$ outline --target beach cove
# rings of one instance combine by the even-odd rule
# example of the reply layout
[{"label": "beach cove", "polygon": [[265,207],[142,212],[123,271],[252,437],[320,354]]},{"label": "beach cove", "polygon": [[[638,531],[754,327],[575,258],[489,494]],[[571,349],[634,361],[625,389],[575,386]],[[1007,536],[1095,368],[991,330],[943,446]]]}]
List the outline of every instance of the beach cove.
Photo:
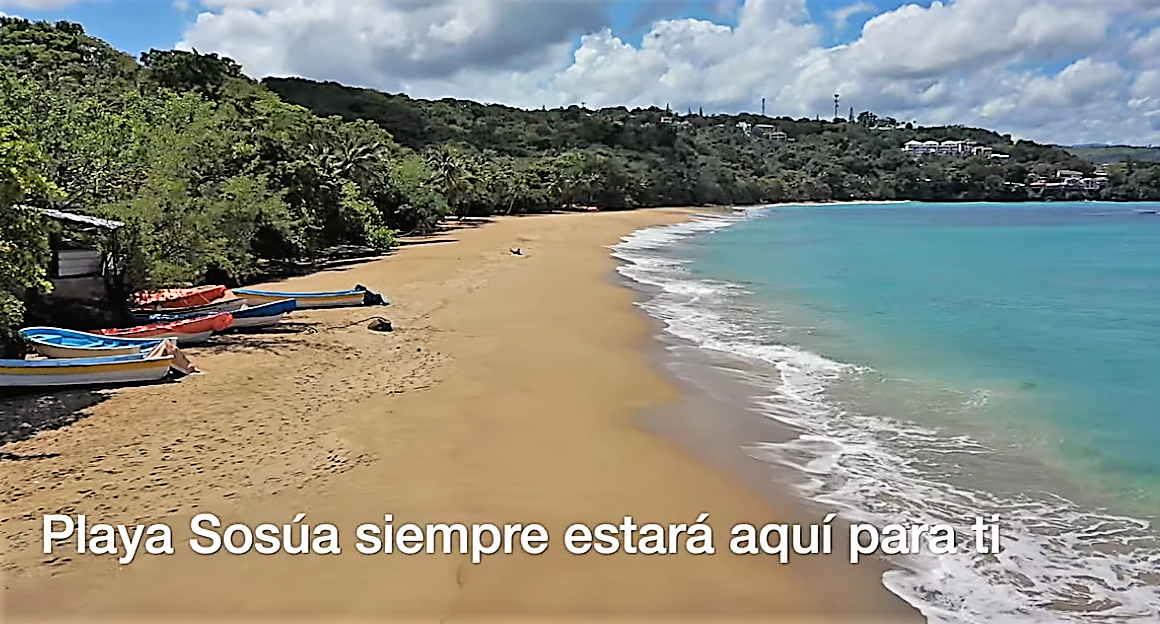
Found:
[{"label": "beach cove", "polygon": [[[388,296],[391,308],[300,311],[280,333],[190,350],[205,373],[175,385],[147,386],[69,399],[85,408],[86,416],[66,427],[6,445],[0,484],[4,541],[5,613],[10,619],[272,617],[393,619],[646,617],[662,620],[690,617],[776,622],[908,622],[922,619],[881,585],[884,565],[872,560],[851,567],[842,556],[800,558],[783,567],[772,557],[733,556],[727,549],[729,528],[736,523],[816,523],[822,518],[775,488],[749,489],[727,471],[704,465],[639,426],[635,415],[647,410],[653,422],[682,395],[649,361],[656,327],[633,307],[633,293],[611,279],[617,263],[607,248],[635,230],[689,219],[687,210],[648,211],[503,218],[479,227],[463,227],[403,248],[390,257],[291,280],[284,289],[325,290],[363,284]],[[186,546],[190,517],[212,512],[226,524],[288,523],[301,512],[307,524],[334,523],[346,533],[391,513],[399,523],[540,523],[554,536],[547,553],[494,556],[475,566],[463,555],[363,556],[348,546],[337,556],[194,555]],[[694,524],[701,513],[709,513],[719,553],[707,556],[570,555],[557,538],[572,523],[620,522]],[[90,523],[167,524],[174,528],[175,556],[142,556],[125,567],[109,556],[40,553],[41,516],[52,513],[89,515]],[[388,317],[395,331],[369,332],[363,322],[373,315]],[[65,409],[49,394],[36,402],[37,410]]]}]

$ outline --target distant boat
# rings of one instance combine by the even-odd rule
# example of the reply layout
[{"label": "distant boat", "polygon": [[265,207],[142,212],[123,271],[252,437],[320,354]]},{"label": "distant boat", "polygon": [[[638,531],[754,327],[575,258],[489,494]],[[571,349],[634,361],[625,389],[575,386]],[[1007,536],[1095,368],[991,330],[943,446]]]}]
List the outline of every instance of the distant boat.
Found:
[{"label": "distant boat", "polygon": [[149,350],[162,343],[164,339],[140,339],[122,338],[52,327],[33,327],[24,329],[19,332],[22,339],[41,355],[52,358],[83,358],[106,357],[134,354]]},{"label": "distant boat", "polygon": [[149,322],[158,317],[166,317],[161,320],[171,320],[188,319],[223,312],[233,312],[239,310],[245,306],[247,302],[244,298],[236,297],[218,299],[205,305],[175,308],[153,309],[137,309],[132,311],[132,316],[135,322]]},{"label": "distant boat", "polygon": [[234,323],[232,328],[236,329],[243,328],[256,328],[276,325],[288,314],[298,307],[297,301],[293,299],[285,299],[269,303],[245,307],[234,313]]},{"label": "distant boat", "polygon": [[1136,210],[1137,214],[1141,214],[1152,215],[1160,214],[1160,210]]},{"label": "distant boat", "polygon": [[173,371],[174,355],[155,356],[145,352],[133,354],[94,358],[32,360],[0,360],[0,387],[38,387],[119,384],[164,380]]},{"label": "distant boat", "polygon": [[[283,300],[254,306],[244,305],[231,313],[234,320],[231,329],[264,327],[277,324],[289,313],[297,307],[296,301],[292,299]],[[203,317],[213,313],[199,313],[174,315],[159,313],[146,316],[133,315],[136,321],[148,323],[164,323]]]},{"label": "distant boat", "polygon": [[134,307],[155,309],[162,308],[179,308],[205,305],[213,302],[225,296],[227,289],[224,285],[177,289],[167,289],[155,291],[138,293],[132,297],[131,303]]},{"label": "distant boat", "polygon": [[234,294],[245,299],[252,305],[264,304],[289,299],[296,300],[298,309],[341,307],[371,305],[388,305],[382,296],[361,286],[356,286],[354,290],[344,291],[320,292],[288,292],[266,291],[247,289],[233,289]]},{"label": "distant boat", "polygon": [[233,316],[229,313],[218,313],[212,315],[166,322],[155,323],[136,327],[98,330],[100,335],[130,338],[173,338],[180,344],[191,344],[205,341],[215,332],[225,331],[233,325]]}]

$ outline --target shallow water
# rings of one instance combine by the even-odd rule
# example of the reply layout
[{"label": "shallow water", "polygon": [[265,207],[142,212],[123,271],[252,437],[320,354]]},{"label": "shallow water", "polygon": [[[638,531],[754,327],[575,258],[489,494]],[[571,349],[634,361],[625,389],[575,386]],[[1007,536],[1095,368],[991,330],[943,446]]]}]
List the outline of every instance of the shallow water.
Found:
[{"label": "shallow water", "polygon": [[1160,392],[1160,218],[1136,213],[1140,205],[1059,204],[921,204],[782,207],[636,232],[615,249],[624,276],[657,289],[640,306],[663,322],[669,335],[764,366],[751,385],[761,397],[752,408],[797,430],[798,438],[777,444],[754,440],[747,453],[794,470],[800,494],[868,522],[953,522],[968,536],[975,517],[999,514],[1004,535],[1004,553],[908,556],[883,582],[937,622],[1160,622],[1160,544],[1148,521],[1160,504]]}]

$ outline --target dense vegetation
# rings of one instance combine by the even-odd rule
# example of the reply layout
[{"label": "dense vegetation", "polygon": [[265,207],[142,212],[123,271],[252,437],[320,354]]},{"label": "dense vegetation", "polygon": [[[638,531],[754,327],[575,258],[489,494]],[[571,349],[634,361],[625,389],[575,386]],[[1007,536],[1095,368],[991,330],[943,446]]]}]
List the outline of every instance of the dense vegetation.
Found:
[{"label": "dense vegetation", "polygon": [[1160,162],[1160,148],[1153,147],[1121,146],[1077,146],[1066,148],[1070,153],[1084,160],[1098,164],[1107,164],[1127,162],[1131,160],[1147,162]]},{"label": "dense vegetation", "polygon": [[[673,115],[661,109],[562,109],[531,111],[453,100],[429,101],[296,79],[251,80],[234,61],[211,54],[151,50],[135,59],[86,34],[80,25],[0,19],[0,332],[21,322],[21,300],[45,286],[49,225],[34,212],[16,206],[53,207],[125,222],[118,235],[93,241],[109,253],[109,287],[117,301],[136,289],[212,281],[239,282],[275,266],[312,261],[341,246],[388,249],[399,235],[430,232],[446,217],[541,212],[578,204],[612,209],[667,205],[745,204],[805,200],[911,199],[922,200],[1026,200],[1010,184],[1063,168],[1091,171],[1093,165],[1063,150],[963,127],[878,129],[875,115],[865,112],[855,123],[734,116]],[[981,158],[917,160],[899,151],[911,139],[973,139],[1012,156],[1003,164]],[[1130,163],[1113,171],[1107,199],[1160,199],[1160,165]],[[777,124],[794,142],[749,138],[737,126],[738,122]]]},{"label": "dense vegetation", "polygon": [[[577,165],[565,179],[568,199],[612,208],[664,205],[751,204],[792,201],[863,200],[1021,201],[1035,198],[1028,189],[1013,187],[1034,175],[1050,178],[1063,168],[1093,174],[1096,165],[1062,148],[1021,141],[986,130],[958,126],[931,128],[899,127],[866,111],[853,121],[770,118],[751,114],[706,116],[690,111],[683,115],[656,108],[586,110],[579,107],[534,111],[449,99],[430,101],[299,79],[267,79],[262,83],[287,101],[299,104],[321,115],[336,115],[348,120],[371,120],[392,134],[401,145],[418,151],[451,145],[471,161],[486,164],[502,163],[506,185],[521,189],[535,183],[535,165],[547,155],[566,155]],[[1148,165],[1115,167],[1110,186],[1101,193],[1076,197],[1115,200],[1160,199],[1160,168]],[[899,149],[909,140],[971,140],[1011,157],[1001,161],[980,156],[968,158],[914,158]],[[773,125],[794,141],[781,142],[743,133],[737,123]],[[469,210],[485,212],[490,208],[487,196]],[[516,199],[517,211],[525,200]]]}]

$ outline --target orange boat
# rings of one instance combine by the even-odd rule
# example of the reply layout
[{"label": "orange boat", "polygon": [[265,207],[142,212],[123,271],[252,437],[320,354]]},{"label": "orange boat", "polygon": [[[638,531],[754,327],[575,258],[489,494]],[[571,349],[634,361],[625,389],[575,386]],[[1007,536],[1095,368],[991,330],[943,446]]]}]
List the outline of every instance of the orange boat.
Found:
[{"label": "orange boat", "polygon": [[215,332],[223,331],[231,327],[234,321],[232,314],[226,313],[134,327],[98,330],[97,334],[127,338],[135,338],[174,339],[180,344],[188,344],[206,341]]},{"label": "orange boat", "polygon": [[131,302],[134,308],[151,308],[155,309],[182,308],[206,305],[224,297],[227,291],[227,287],[218,285],[179,289],[166,289],[155,291],[138,293],[134,295]]}]

